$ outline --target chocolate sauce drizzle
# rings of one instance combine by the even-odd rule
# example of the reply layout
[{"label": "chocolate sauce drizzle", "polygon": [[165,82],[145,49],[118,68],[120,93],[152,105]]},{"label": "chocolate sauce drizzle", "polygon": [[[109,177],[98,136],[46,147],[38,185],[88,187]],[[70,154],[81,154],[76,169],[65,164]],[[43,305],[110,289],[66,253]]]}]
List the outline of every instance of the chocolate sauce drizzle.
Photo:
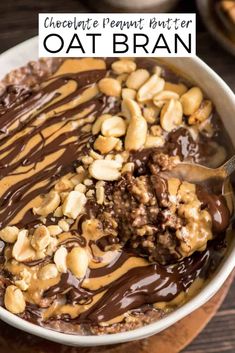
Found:
[{"label": "chocolate sauce drizzle", "polygon": [[[104,113],[117,113],[120,109],[118,100],[97,93],[94,97],[82,103],[71,105],[68,109],[64,107],[79,97],[89,88],[106,75],[106,70],[94,70],[73,74],[66,74],[51,78],[37,90],[30,89],[20,86],[8,86],[0,100],[0,227],[10,224],[15,224],[21,227],[29,227],[35,223],[36,219],[31,210],[30,203],[37,197],[48,192],[56,180],[67,173],[74,171],[75,162],[84,154],[85,147],[91,138],[91,134],[83,130],[85,126],[92,123],[90,116],[96,117]],[[44,292],[44,298],[50,300],[64,295],[67,303],[72,305],[92,303],[95,295],[103,293],[100,299],[95,302],[75,319],[62,315],[59,319],[77,323],[94,325],[104,321],[109,321],[131,310],[139,309],[147,304],[153,304],[157,302],[169,302],[183,291],[187,291],[194,280],[199,277],[204,277],[216,252],[213,246],[203,252],[194,254],[173,265],[164,266],[159,264],[133,267],[117,279],[96,290],[88,290],[82,287],[83,282],[72,275],[70,271],[62,274],[59,282]],[[179,155],[183,159],[191,156],[196,160],[200,154],[200,147],[194,143],[187,130],[179,129],[168,136],[166,152],[172,155]],[[101,268],[88,270],[86,279],[97,279],[101,277],[108,276],[125,264],[130,258],[137,256],[123,250],[111,263]],[[215,217],[215,230],[220,230],[223,225],[216,215],[224,213],[223,200],[216,200],[198,190],[198,197]],[[43,326],[42,315],[43,309],[28,303],[22,317]],[[77,238],[66,239],[63,245],[69,249],[75,245],[86,246],[86,240],[77,234]],[[158,183],[156,185],[160,204],[165,195],[165,185]],[[69,84],[75,84],[75,88],[68,94],[62,95],[61,90]],[[0,265],[3,260],[4,243],[0,241]],[[40,260],[27,263],[27,267],[41,265]],[[137,159],[144,160],[140,152],[137,156],[133,156],[133,160]],[[79,123],[72,129],[67,127],[72,122]],[[223,214],[223,221],[227,222],[227,214]],[[82,118],[77,116],[83,112]],[[142,154],[149,153],[147,149]],[[14,178],[14,182],[7,182]],[[51,128],[52,132],[48,133]]]},{"label": "chocolate sauce drizzle", "polygon": [[231,216],[228,208],[226,202],[225,198],[221,195],[217,195],[207,192],[202,186],[198,185],[197,186],[196,190],[198,199],[202,202],[203,206],[207,208],[209,213],[211,215],[213,228],[212,228],[214,233],[218,234],[224,231],[228,226],[230,222],[230,218]]},{"label": "chocolate sauce drizzle", "polygon": [[153,304],[157,302],[167,302],[173,299],[182,291],[186,291],[195,279],[198,278],[209,261],[209,250],[207,252],[190,257],[172,266],[162,266],[158,264],[154,264],[146,267],[139,267],[131,269],[125,274],[109,285],[102,289],[108,289],[100,300],[93,305],[90,309],[79,315],[78,322],[89,323],[106,322],[130,310],[141,307],[146,304]]},{"label": "chocolate sauce drizzle", "polygon": [[[70,273],[62,274],[60,282],[44,293],[45,297],[49,298],[59,294],[65,293],[71,304],[86,303],[92,302],[94,296],[100,292],[104,293],[100,300],[99,300],[77,318],[70,321],[82,324],[95,324],[108,321],[123,314],[128,311],[133,309],[140,308],[146,304],[153,304],[157,302],[167,302],[173,299],[180,293],[187,290],[195,279],[199,277],[203,277],[204,273],[210,264],[211,258],[211,249],[201,253],[197,253],[173,265],[165,266],[154,264],[148,266],[132,268],[116,280],[105,286],[93,291],[82,288],[82,283]],[[89,278],[106,275],[122,265],[125,261],[133,255],[129,253],[122,252],[118,258],[108,268],[108,272],[106,267],[90,271]],[[67,315],[65,320],[68,321]]]},{"label": "chocolate sauce drizzle", "polygon": [[[1,107],[0,131],[6,132],[0,143],[0,177],[2,181],[12,176],[21,180],[12,183],[1,196],[0,213],[0,226],[3,227],[11,222],[18,213],[39,195],[49,191],[54,180],[69,172],[73,171],[73,164],[82,154],[82,149],[89,140],[90,134],[81,130],[84,125],[69,130],[64,133],[58,133],[57,128],[66,128],[75,116],[89,108],[89,113],[81,119],[85,119],[89,115],[97,116],[101,114],[108,105],[113,108],[107,97],[99,95],[92,99],[67,110],[53,114],[51,118],[43,120],[43,116],[61,106],[72,101],[104,76],[105,70],[90,71],[76,74],[69,74],[56,78],[36,92],[29,92],[16,87],[10,89],[14,98],[6,94],[0,99]],[[58,90],[72,81],[76,83],[76,89],[67,96],[60,98]],[[22,227],[30,224],[35,218],[31,211],[26,211],[18,225]],[[53,136],[44,137],[46,129],[54,127]],[[35,144],[29,145],[36,136],[40,137]],[[38,165],[43,165],[38,171],[36,169]],[[28,153],[24,154],[25,148],[29,149]],[[43,162],[50,158],[48,164]],[[14,133],[17,138],[13,139]],[[53,157],[56,152],[56,157]]]}]

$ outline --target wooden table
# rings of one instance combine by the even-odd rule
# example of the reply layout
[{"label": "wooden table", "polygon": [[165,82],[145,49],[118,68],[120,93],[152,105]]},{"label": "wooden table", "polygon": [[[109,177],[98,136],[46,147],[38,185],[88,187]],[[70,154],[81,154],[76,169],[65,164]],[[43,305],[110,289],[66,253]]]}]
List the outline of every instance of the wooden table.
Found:
[{"label": "wooden table", "polygon": [[[15,45],[37,34],[37,14],[40,12],[68,12],[89,11],[77,0],[2,0],[0,3],[0,53]],[[221,352],[231,353],[235,353],[235,282],[234,282],[226,299],[218,312],[209,324],[190,346],[185,349],[183,353],[223,353]],[[197,54],[226,81],[235,92],[235,58],[224,51],[213,39],[208,33],[198,17],[197,24]],[[196,12],[196,7],[193,0],[181,0],[176,10],[179,12]]]}]

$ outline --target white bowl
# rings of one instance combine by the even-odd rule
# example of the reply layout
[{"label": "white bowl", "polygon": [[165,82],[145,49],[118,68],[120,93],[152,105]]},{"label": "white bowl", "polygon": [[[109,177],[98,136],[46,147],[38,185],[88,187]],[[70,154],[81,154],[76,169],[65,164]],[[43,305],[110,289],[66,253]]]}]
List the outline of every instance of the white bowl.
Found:
[{"label": "white bowl", "polygon": [[[0,306],[0,319],[17,328],[38,336],[63,344],[75,346],[95,346],[121,343],[144,338],[157,333],[169,327],[207,302],[221,287],[235,266],[235,238],[234,238],[223,261],[213,277],[203,289],[193,298],[185,304],[164,318],[154,323],[148,325],[128,332],[97,336],[86,336],[65,334],[46,329],[30,323],[12,314]],[[222,79],[199,58],[196,57],[192,58],[165,58],[164,62],[176,68],[188,76],[203,89],[206,94],[212,99],[219,113],[230,136],[232,141],[235,141],[235,96],[231,90]],[[37,58],[37,38],[33,38],[9,50],[0,56],[0,78],[12,69],[23,65],[29,61]]]}]

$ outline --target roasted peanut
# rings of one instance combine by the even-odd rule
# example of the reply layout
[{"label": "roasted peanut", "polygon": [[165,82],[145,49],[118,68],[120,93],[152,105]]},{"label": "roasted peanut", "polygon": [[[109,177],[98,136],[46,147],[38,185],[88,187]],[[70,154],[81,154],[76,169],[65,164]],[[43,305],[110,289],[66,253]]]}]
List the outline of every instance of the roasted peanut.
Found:
[{"label": "roasted peanut", "polygon": [[52,255],[56,250],[58,245],[58,241],[56,237],[51,237],[50,243],[49,244],[47,248],[46,249],[46,255],[52,256]]},{"label": "roasted peanut", "polygon": [[183,113],[181,102],[176,100],[172,99],[167,103],[165,104],[161,112],[160,119],[161,126],[165,131],[169,132],[176,128],[177,127],[182,123]]},{"label": "roasted peanut", "polygon": [[50,241],[48,245],[45,249],[37,251],[37,258],[44,258],[46,254],[47,255],[51,256],[55,251],[57,247],[58,243],[58,241],[56,237],[50,237]]},{"label": "roasted peanut", "polygon": [[63,219],[61,219],[58,223],[59,227],[65,232],[69,231],[70,225]]},{"label": "roasted peanut", "polygon": [[152,102],[149,102],[144,106],[143,111],[143,115],[146,121],[151,124],[154,123],[156,123],[157,118],[158,119],[160,112],[160,108],[156,107]]},{"label": "roasted peanut", "polygon": [[85,193],[87,189],[85,185],[83,184],[80,184],[76,185],[76,186],[74,190],[77,191],[78,191],[84,194]]},{"label": "roasted peanut", "polygon": [[122,151],[123,147],[123,143],[121,139],[118,139],[118,141],[116,145],[115,146],[115,151]]},{"label": "roasted peanut", "polygon": [[108,137],[112,136],[113,137],[120,137],[124,135],[125,135],[126,129],[126,123],[121,117],[117,116],[114,116],[108,119],[103,122],[101,127],[101,131],[104,136]]},{"label": "roasted peanut", "polygon": [[86,156],[88,155],[84,156],[83,156],[81,160],[84,165],[88,165],[92,163],[93,162],[93,158],[90,156]]},{"label": "roasted peanut", "polygon": [[54,187],[55,190],[59,192],[62,192],[71,190],[73,188],[73,184],[70,179],[65,178],[63,178],[57,182]]},{"label": "roasted peanut", "polygon": [[129,122],[132,116],[140,116],[142,115],[140,106],[139,105],[135,100],[129,99],[124,99],[122,102],[122,114]]},{"label": "roasted peanut", "polygon": [[50,236],[55,236],[59,235],[62,231],[62,229],[57,225],[51,225],[47,227],[47,229],[49,232]]},{"label": "roasted peanut", "polygon": [[122,60],[115,61],[112,65],[112,70],[117,74],[130,73],[136,70],[136,65],[134,61],[126,59],[122,59]]},{"label": "roasted peanut", "polygon": [[183,107],[183,113],[186,115],[192,115],[200,106],[202,102],[203,98],[203,94],[200,88],[196,87],[192,87],[192,88],[182,95],[180,100]]},{"label": "roasted peanut", "polygon": [[89,171],[92,177],[98,180],[110,181],[119,179],[120,175],[120,171],[119,171],[122,165],[118,162],[113,160],[97,160],[93,162],[89,168]]},{"label": "roasted peanut", "polygon": [[78,247],[74,247],[71,251],[67,256],[67,265],[69,270],[78,278],[83,278],[85,275],[88,268],[89,260],[87,252],[84,248]]},{"label": "roasted peanut", "polygon": [[37,251],[40,251],[46,249],[50,242],[50,235],[49,231],[46,226],[42,225],[40,225],[34,232],[31,240],[31,244],[33,248]]},{"label": "roasted peanut", "polygon": [[147,123],[143,116],[132,116],[130,122],[128,126],[126,135],[125,140],[125,149],[128,151],[133,150],[137,150],[143,147],[145,143],[147,135]]},{"label": "roasted peanut", "polygon": [[123,151],[122,153],[121,151],[121,155],[122,157],[124,162],[127,162],[129,158],[130,154],[128,151]]},{"label": "roasted peanut", "polygon": [[13,243],[17,240],[18,232],[19,234],[19,229],[17,227],[13,226],[8,226],[4,228],[0,231],[0,239],[7,243]]},{"label": "roasted peanut", "polygon": [[159,108],[160,108],[171,99],[179,99],[180,95],[176,93],[171,91],[164,90],[160,92],[153,97],[153,103]]},{"label": "roasted peanut", "polygon": [[106,77],[108,78],[104,78],[99,81],[98,85],[99,91],[108,96],[119,97],[121,93],[121,85],[119,81],[113,78],[112,78]]},{"label": "roasted peanut", "polygon": [[70,180],[73,186],[73,187],[77,185],[81,182],[81,178],[80,175],[74,175]]},{"label": "roasted peanut", "polygon": [[92,179],[88,178],[86,179],[85,179],[83,183],[84,183],[85,186],[89,186],[93,185],[93,183]]},{"label": "roasted peanut", "polygon": [[55,211],[55,210],[60,204],[60,198],[59,193],[53,190],[46,195],[41,204],[40,207],[36,208],[33,208],[33,212],[38,215],[45,216]]},{"label": "roasted peanut", "polygon": [[187,92],[188,89],[186,85],[182,83],[175,84],[175,83],[168,82],[166,81],[165,83],[164,90],[171,91],[176,93],[180,96]]},{"label": "roasted peanut", "polygon": [[23,293],[22,292],[20,289],[13,285],[7,286],[4,298],[4,304],[7,310],[14,314],[19,314],[24,312],[25,310],[26,305]]},{"label": "roasted peanut", "polygon": [[148,135],[146,139],[145,146],[147,148],[156,147],[160,147],[164,145],[164,138],[162,136],[158,136]]},{"label": "roasted peanut", "polygon": [[32,261],[35,257],[36,254],[30,243],[30,240],[28,236],[28,231],[26,230],[21,230],[18,235],[17,241],[15,243],[12,250],[12,255],[17,261],[22,262]]},{"label": "roasted peanut", "polygon": [[117,79],[119,81],[121,85],[126,81],[129,75],[130,74],[124,73],[119,75],[116,77],[116,81]]},{"label": "roasted peanut", "polygon": [[54,217],[62,217],[63,216],[62,207],[63,206],[59,206],[54,212],[54,214],[53,212]]},{"label": "roasted peanut", "polygon": [[105,195],[104,182],[102,181],[98,181],[96,184],[96,195],[97,203],[99,204],[103,204],[105,199]]},{"label": "roasted peanut", "polygon": [[74,219],[78,218],[77,217],[81,212],[87,200],[86,199],[85,195],[83,193],[73,190],[75,191],[71,191],[66,198],[62,206],[62,210],[64,215],[70,218]]},{"label": "roasted peanut", "polygon": [[103,156],[96,152],[97,151],[92,150],[90,151],[90,155],[94,160],[98,160],[103,159]]},{"label": "roasted peanut", "polygon": [[60,195],[61,201],[64,202],[66,198],[69,194],[69,192],[61,192]]},{"label": "roasted peanut", "polygon": [[144,83],[139,89],[137,93],[137,100],[140,102],[144,102],[152,99],[155,95],[163,90],[165,83],[164,79],[160,78],[158,75],[154,74],[149,78],[147,82]]},{"label": "roasted peanut", "polygon": [[19,275],[20,279],[16,280],[15,283],[16,286],[23,291],[24,291],[28,290],[32,275],[31,274],[25,267],[20,273]]},{"label": "roasted peanut", "polygon": [[106,137],[101,135],[100,134],[96,140],[95,140],[94,144],[94,148],[100,152],[100,153],[105,154],[106,154],[113,150],[117,144],[119,140],[115,137]]},{"label": "roasted peanut", "polygon": [[87,191],[86,196],[88,198],[90,198],[94,196],[95,190],[93,189],[91,189]]},{"label": "roasted peanut", "polygon": [[66,248],[62,246],[55,252],[54,257],[54,261],[59,272],[62,273],[66,273],[67,271],[67,255],[68,253]]},{"label": "roasted peanut", "polygon": [[135,99],[136,95],[136,91],[133,89],[127,88],[123,88],[122,91],[122,99]]},{"label": "roasted peanut", "polygon": [[212,102],[209,100],[203,100],[199,108],[189,117],[188,122],[191,125],[199,124],[204,121],[211,115],[212,111]]},{"label": "roasted peanut", "polygon": [[121,174],[129,172],[133,172],[134,171],[134,167],[135,167],[134,163],[130,162],[128,163],[126,163],[123,167],[121,172],[123,173]]},{"label": "roasted peanut", "polygon": [[99,116],[94,123],[92,127],[92,134],[94,135],[98,134],[101,130],[102,123],[107,119],[111,118],[113,116],[110,114],[104,114],[100,116]]},{"label": "roasted peanut", "polygon": [[76,172],[79,177],[80,183],[83,181],[86,175],[86,172],[83,166],[80,166],[76,168]]},{"label": "roasted peanut", "polygon": [[120,154],[116,154],[114,158],[114,160],[118,162],[118,164],[119,162],[121,166],[122,165],[124,161],[124,159],[122,155]]},{"label": "roasted peanut", "polygon": [[127,87],[132,89],[137,90],[147,81],[150,75],[148,71],[144,69],[137,69],[137,70],[131,73],[126,81],[126,85]]},{"label": "roasted peanut", "polygon": [[58,270],[55,264],[48,264],[46,265],[40,269],[38,274],[38,278],[42,280],[48,280],[54,278],[56,278],[58,275]]}]

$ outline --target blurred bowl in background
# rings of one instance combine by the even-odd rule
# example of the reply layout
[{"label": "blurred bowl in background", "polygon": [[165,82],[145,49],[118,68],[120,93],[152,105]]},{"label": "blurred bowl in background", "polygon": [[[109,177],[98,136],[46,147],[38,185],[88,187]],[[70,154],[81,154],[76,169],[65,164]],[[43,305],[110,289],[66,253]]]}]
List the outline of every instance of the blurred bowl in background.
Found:
[{"label": "blurred bowl in background", "polygon": [[101,0],[97,1],[91,0],[83,0],[85,4],[94,10],[101,12],[158,12],[166,12],[170,11],[174,8],[178,1],[179,0]]},{"label": "blurred bowl in background", "polygon": [[209,31],[218,42],[229,52],[235,56],[235,32],[234,28],[235,28],[234,24],[229,23],[229,19],[226,19],[225,15],[222,11],[219,6],[219,1],[205,0],[197,0],[197,4],[198,10],[205,25]]}]

